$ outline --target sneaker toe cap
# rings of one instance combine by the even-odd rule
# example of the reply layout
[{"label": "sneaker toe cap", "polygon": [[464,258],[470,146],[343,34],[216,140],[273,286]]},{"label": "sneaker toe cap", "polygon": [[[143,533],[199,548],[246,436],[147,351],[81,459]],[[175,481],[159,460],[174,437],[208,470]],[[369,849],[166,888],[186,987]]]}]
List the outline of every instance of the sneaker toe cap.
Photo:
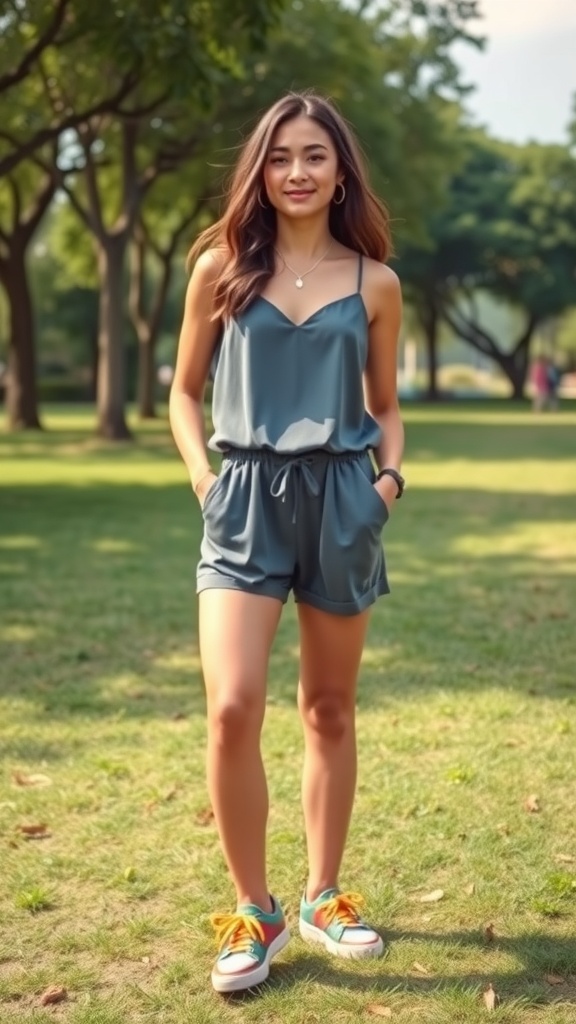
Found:
[{"label": "sneaker toe cap", "polygon": [[246,953],[233,953],[218,960],[216,967],[217,972],[222,975],[230,975],[242,973],[254,968],[257,964],[256,958]]}]

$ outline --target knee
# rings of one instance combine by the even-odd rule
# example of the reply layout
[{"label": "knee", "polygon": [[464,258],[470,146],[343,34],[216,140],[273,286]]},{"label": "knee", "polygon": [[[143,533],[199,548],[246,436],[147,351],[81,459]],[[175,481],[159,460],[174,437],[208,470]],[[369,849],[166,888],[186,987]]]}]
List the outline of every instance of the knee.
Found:
[{"label": "knee", "polygon": [[208,721],[210,738],[218,746],[230,749],[259,734],[262,717],[256,700],[248,696],[236,694],[224,696],[213,701],[209,707]]},{"label": "knee", "polygon": [[301,710],[305,723],[309,729],[323,738],[331,740],[340,740],[353,724],[354,714],[354,707],[343,695],[321,692],[306,699],[302,703]]}]

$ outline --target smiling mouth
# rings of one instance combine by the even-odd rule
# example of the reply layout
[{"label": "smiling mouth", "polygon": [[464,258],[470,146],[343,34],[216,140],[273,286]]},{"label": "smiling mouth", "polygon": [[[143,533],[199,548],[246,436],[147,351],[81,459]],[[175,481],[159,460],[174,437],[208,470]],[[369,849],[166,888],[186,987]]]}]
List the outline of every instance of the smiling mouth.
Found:
[{"label": "smiling mouth", "polygon": [[290,190],[285,193],[286,195],[291,196],[299,196],[297,197],[308,195],[312,195],[314,190]]}]

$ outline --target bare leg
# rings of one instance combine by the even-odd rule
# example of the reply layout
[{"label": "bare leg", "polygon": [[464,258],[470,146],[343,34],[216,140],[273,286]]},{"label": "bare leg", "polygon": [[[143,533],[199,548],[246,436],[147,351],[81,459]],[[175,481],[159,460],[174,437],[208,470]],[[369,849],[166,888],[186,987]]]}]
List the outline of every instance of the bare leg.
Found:
[{"label": "bare leg", "polygon": [[352,617],[331,615],[302,603],[298,605],[301,643],[301,660],[298,702],[305,733],[305,754],[302,789],[309,867],[307,899],[312,901],[324,890],[336,887],[353,805],[356,780],[355,704],[357,676],[369,618],[368,611]]},{"label": "bare leg", "polygon": [[210,589],[200,593],[200,649],[207,696],[208,726],[207,775],[209,792],[224,853],[236,890],[238,904],[250,902],[269,912],[271,906],[266,879],[265,855],[268,800],[266,781],[260,750],[260,734],[264,715],[268,661],[282,606],[278,600],[232,590]]}]

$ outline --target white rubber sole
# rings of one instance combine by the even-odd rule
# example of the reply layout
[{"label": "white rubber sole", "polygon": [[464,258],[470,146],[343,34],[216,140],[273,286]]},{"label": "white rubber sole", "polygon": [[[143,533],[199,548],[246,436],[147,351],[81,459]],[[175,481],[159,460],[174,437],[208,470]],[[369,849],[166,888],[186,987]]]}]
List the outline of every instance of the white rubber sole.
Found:
[{"label": "white rubber sole", "polygon": [[286,946],[290,937],[290,931],[286,928],[273,941],[268,948],[265,960],[254,970],[237,974],[223,974],[215,968],[212,972],[211,979],[214,990],[219,993],[233,993],[249,989],[261,984],[268,978],[270,971],[270,962],[273,956]]},{"label": "white rubber sole", "polygon": [[324,931],[300,919],[299,924],[300,936],[308,943],[318,943],[324,946],[327,951],[337,956],[349,959],[379,958],[384,952],[384,944],[382,939],[379,935],[377,942],[363,945],[356,945],[349,943],[339,943],[330,938]]}]

